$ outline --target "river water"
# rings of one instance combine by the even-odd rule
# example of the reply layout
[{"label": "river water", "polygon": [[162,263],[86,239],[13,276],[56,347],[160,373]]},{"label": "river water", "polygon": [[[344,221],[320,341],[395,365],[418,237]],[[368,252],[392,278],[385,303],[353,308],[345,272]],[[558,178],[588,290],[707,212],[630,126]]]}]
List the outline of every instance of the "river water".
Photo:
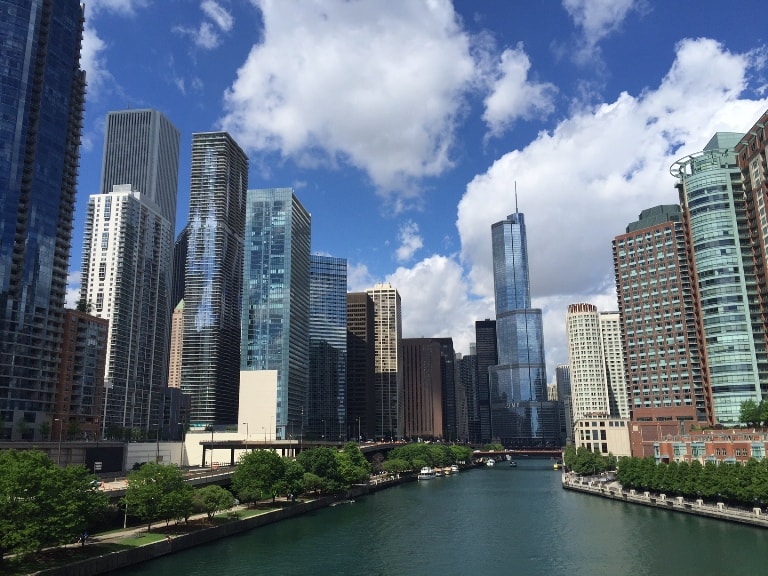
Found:
[{"label": "river water", "polygon": [[749,527],[613,501],[560,489],[560,472],[553,471],[550,460],[522,460],[515,469],[503,463],[491,468],[477,469],[442,478],[397,486],[357,500],[262,528],[232,538],[121,571],[119,575],[173,575],[208,576],[328,574],[332,575],[417,576],[500,575],[638,576],[679,575],[715,576],[762,575],[768,570],[768,530]]}]

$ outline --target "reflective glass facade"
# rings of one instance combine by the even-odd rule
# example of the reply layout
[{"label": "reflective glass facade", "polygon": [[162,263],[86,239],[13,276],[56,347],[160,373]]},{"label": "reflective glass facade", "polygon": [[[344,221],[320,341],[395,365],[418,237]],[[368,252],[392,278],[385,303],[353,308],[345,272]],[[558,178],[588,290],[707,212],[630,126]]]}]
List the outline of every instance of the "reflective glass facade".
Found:
[{"label": "reflective glass facade", "polygon": [[526,232],[523,214],[517,212],[492,226],[492,240],[496,317],[498,364],[489,369],[492,436],[507,446],[531,447],[559,445],[559,413],[557,402],[548,400],[541,310],[530,308],[530,288]]},{"label": "reflective glass facade", "polygon": [[347,318],[347,259],[316,255],[310,255],[310,320],[309,325],[310,347],[310,371],[307,404],[307,422],[306,433],[332,440],[345,440],[346,426]]},{"label": "reflective glass facade", "polygon": [[83,19],[82,7],[77,0],[29,0],[24,2],[0,0],[0,179],[0,419],[0,439],[40,439],[40,425],[49,424],[53,414],[69,260],[85,88],[85,77],[79,66]]},{"label": "reflective glass facade", "polygon": [[750,399],[759,401],[761,397],[760,382],[767,382],[762,326],[759,321],[759,314],[751,314],[751,303],[758,304],[757,287],[752,252],[746,220],[745,201],[734,149],[742,134],[717,133],[702,152],[681,159],[672,166],[671,172],[677,179],[684,219],[695,266],[700,298],[700,317],[704,334],[715,420],[725,426],[739,423],[741,403]]},{"label": "reflective glass facade", "polygon": [[[309,372],[310,256],[311,222],[310,216],[290,188],[248,190],[246,211],[241,350],[241,370],[277,370],[276,438],[283,439],[302,422],[305,426]],[[333,350],[324,349],[323,353],[333,354]]]},{"label": "reflective glass facade", "polygon": [[248,182],[248,158],[230,135],[224,132],[192,134],[192,164],[185,281],[185,303],[181,390],[192,397],[190,424],[194,426],[236,423],[238,414],[243,254],[246,197]]}]

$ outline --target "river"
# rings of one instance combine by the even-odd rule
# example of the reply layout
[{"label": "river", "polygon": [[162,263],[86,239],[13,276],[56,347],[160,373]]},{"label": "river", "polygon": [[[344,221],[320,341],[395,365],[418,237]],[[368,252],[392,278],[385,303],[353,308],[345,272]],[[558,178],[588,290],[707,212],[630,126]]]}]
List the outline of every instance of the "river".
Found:
[{"label": "river", "polygon": [[504,463],[451,476],[397,486],[346,504],[338,505],[196,549],[163,558],[119,572],[121,576],[138,575],[238,576],[327,574],[332,575],[418,576],[491,575],[647,576],[695,574],[699,576],[764,574],[768,563],[768,530],[733,524],[629,504],[560,489],[560,473],[552,470],[551,461],[523,459],[515,469]]}]

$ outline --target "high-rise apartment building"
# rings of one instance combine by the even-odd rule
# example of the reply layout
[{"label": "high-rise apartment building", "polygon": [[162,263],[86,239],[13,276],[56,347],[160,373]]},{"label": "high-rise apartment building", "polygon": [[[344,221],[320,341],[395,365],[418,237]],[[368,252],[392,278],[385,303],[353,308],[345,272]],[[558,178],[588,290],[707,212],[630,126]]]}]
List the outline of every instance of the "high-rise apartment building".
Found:
[{"label": "high-rise apartment building", "polygon": [[101,408],[103,399],[108,327],[108,321],[80,311],[66,309],[65,313],[58,388],[51,435],[52,440],[68,439],[73,440],[98,440],[101,436]]},{"label": "high-rise apartment building", "polygon": [[192,397],[190,424],[194,426],[236,423],[238,418],[243,256],[246,196],[248,184],[248,158],[230,135],[224,132],[192,134],[192,166],[184,294],[185,306],[181,390]]},{"label": "high-rise apartment building", "polygon": [[607,382],[605,354],[602,342],[600,326],[600,315],[596,307],[591,304],[581,303],[569,305],[566,317],[566,327],[571,383],[573,418],[575,422],[591,417],[605,417],[610,416],[609,394]]},{"label": "high-rise apartment building", "polygon": [[477,443],[488,443],[492,440],[490,391],[489,380],[489,369],[498,363],[496,320],[485,319],[485,320],[475,322],[476,354],[477,383],[476,404],[476,411],[470,415],[469,430],[471,441]]},{"label": "high-rise apartment building", "polygon": [[531,302],[526,230],[523,213],[516,212],[491,226],[492,237],[498,364],[489,369],[489,381],[491,408],[491,424],[493,436],[507,447],[559,446],[559,413],[556,402],[548,401],[546,387],[547,383],[541,309],[531,309]]},{"label": "high-rise apartment building", "polygon": [[184,301],[182,298],[174,309],[171,319],[171,337],[169,351],[169,364],[168,387],[175,388],[181,388],[181,381],[183,350],[184,316]]},{"label": "high-rise apartment building", "polygon": [[110,193],[115,185],[131,184],[134,190],[139,191],[159,208],[160,212],[171,224],[171,229],[175,233],[180,133],[165,115],[158,111],[149,109],[131,109],[120,111],[112,111],[107,114],[103,155],[100,193]]},{"label": "high-rise apartment building", "polygon": [[624,233],[613,240],[614,267],[624,350],[627,388],[632,422],[631,435],[633,454],[642,457],[653,455],[653,443],[666,436],[687,433],[692,425],[700,426],[713,424],[706,358],[700,353],[703,348],[702,331],[698,321],[698,284],[692,277],[693,267],[689,259],[689,250],[679,205],[661,205],[641,211],[638,220],[629,224]]},{"label": "high-rise apartment building", "polygon": [[55,401],[71,240],[85,89],[85,76],[79,65],[84,17],[82,5],[76,0],[31,0],[26,2],[0,1],[0,35],[2,39],[0,77],[0,248],[0,439],[41,439],[40,429],[50,426]]},{"label": "high-rise apartment building", "polygon": [[161,394],[167,383],[170,334],[170,299],[173,234],[170,223],[153,202],[127,185],[114,185],[112,193],[91,195],[88,206],[82,262],[81,301],[86,303],[94,316],[109,319],[108,341],[104,383],[105,389],[102,429],[111,437],[119,437],[133,429],[148,431],[159,426],[158,411]]},{"label": "high-rise apartment building", "polygon": [[[275,371],[277,380],[270,384],[275,390],[256,391],[256,397],[269,398],[276,397],[276,404],[269,412],[275,415],[270,424],[278,439],[284,439],[306,425],[307,394],[309,385],[310,265],[311,217],[290,188],[248,190],[247,199],[245,234],[246,239],[243,290],[241,352],[240,371]],[[337,327],[332,344],[342,347],[345,322],[336,318],[333,323]],[[333,309],[337,315],[342,314],[339,305],[346,313],[343,296]],[[338,290],[337,277],[332,290]],[[336,358],[336,368],[340,359]]]},{"label": "high-rise apartment building", "polygon": [[347,325],[347,259],[316,255],[310,255],[309,376],[305,432],[324,439],[339,441],[346,437],[347,429],[346,421]]},{"label": "high-rise apartment building", "polygon": [[366,292],[347,293],[347,386],[346,397],[347,413],[346,417],[348,438],[373,438],[375,434],[375,338],[374,325],[375,309],[373,301]]},{"label": "high-rise apartment building", "polygon": [[715,421],[724,425],[734,425],[740,422],[741,404],[747,400],[759,401],[768,386],[768,361],[765,344],[765,326],[761,317],[756,270],[748,222],[746,201],[735,150],[744,135],[732,133],[717,133],[701,152],[690,155],[677,161],[669,170],[677,179],[684,224],[699,293],[700,302],[698,320],[702,326]]},{"label": "high-rise apartment building", "polygon": [[389,284],[378,284],[366,291],[374,302],[375,314],[374,322],[375,328],[375,437],[387,439],[402,438],[402,360],[401,356],[402,328],[400,296],[396,289]]}]

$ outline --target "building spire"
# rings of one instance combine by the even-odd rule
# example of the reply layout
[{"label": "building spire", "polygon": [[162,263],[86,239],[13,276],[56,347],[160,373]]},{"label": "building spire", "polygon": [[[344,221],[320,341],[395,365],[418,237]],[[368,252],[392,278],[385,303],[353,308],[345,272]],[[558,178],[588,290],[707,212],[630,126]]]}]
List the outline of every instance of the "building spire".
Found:
[{"label": "building spire", "polygon": [[514,181],[514,185],[515,203],[515,212],[516,214],[519,213],[518,209],[517,190],[516,185],[516,181]]}]

